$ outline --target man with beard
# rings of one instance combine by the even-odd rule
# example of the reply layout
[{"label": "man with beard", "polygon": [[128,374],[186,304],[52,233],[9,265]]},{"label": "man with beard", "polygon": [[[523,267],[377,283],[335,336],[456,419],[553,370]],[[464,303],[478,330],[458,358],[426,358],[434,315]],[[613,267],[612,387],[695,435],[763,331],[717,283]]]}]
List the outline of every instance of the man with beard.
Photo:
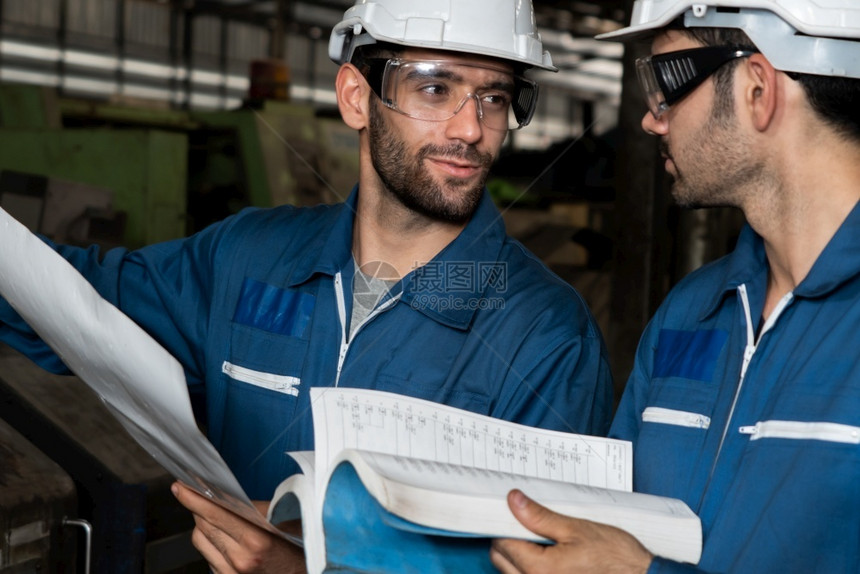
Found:
[{"label": "man with beard", "polygon": [[[599,328],[579,295],[506,234],[503,223],[483,184],[509,130],[527,125],[535,109],[538,87],[522,74],[529,68],[554,69],[535,29],[531,4],[520,0],[361,0],[348,10],[331,35],[330,54],[341,65],[335,82],[339,108],[345,122],[360,133],[360,178],[345,203],[307,208],[248,209],[189,238],[129,251],[118,249],[103,254],[60,246],[56,249],[83,273],[99,292],[142,326],[183,363],[190,387],[206,394],[206,431],[252,500],[269,500],[278,483],[296,470],[287,452],[314,448],[309,388],[345,386],[393,391],[532,426],[592,434],[605,434],[612,410],[612,381]],[[196,516],[193,541],[216,573],[282,571],[296,549],[178,484],[174,493]],[[67,371],[10,309],[0,307],[0,336],[54,372]]]},{"label": "man with beard", "polygon": [[860,487],[860,363],[854,353],[860,346],[860,6],[854,0],[825,3],[810,0],[637,0],[631,26],[606,38],[651,37],[652,55],[636,62],[649,109],[641,123],[646,132],[660,137],[667,171],[673,176],[672,194],[685,206],[735,206],[742,210],[748,222],[731,254],[689,275],[673,289],[647,328],[609,435],[635,443],[634,490],[682,499],[702,520],[703,547],[698,565],[680,564],[652,554],[629,534],[607,526],[554,514],[516,491],[509,495],[510,508],[526,526],[558,543],[551,547],[510,540],[495,541],[491,559],[502,572],[860,572]]}]

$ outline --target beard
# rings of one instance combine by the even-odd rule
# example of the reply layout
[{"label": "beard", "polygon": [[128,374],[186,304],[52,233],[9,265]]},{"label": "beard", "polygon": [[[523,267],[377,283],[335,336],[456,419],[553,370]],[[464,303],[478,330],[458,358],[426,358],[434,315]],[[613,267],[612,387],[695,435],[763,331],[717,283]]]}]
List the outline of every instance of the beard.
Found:
[{"label": "beard", "polygon": [[725,110],[713,110],[705,125],[700,129],[674,153],[666,139],[660,139],[660,152],[672,161],[675,168],[671,192],[679,206],[689,208],[739,206],[742,197],[762,179],[763,166],[750,153],[752,143],[737,127],[737,119],[733,112],[727,115]]},{"label": "beard", "polygon": [[[380,104],[373,100],[370,105],[369,126],[369,136],[372,164],[386,190],[408,209],[434,220],[460,224],[468,221],[476,210],[481,198],[489,170],[495,158],[489,153],[481,153],[473,145],[457,144],[442,146],[427,144],[411,155],[405,142],[383,116]],[[467,180],[453,177],[445,178],[443,184],[437,182],[423,165],[424,159],[430,156],[464,160],[482,167],[483,171],[480,178]]]}]

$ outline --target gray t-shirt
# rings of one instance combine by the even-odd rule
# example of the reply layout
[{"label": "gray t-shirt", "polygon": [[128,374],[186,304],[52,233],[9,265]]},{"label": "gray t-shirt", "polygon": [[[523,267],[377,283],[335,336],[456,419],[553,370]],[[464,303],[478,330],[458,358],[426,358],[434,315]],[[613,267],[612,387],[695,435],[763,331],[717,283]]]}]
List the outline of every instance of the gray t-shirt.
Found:
[{"label": "gray t-shirt", "polygon": [[378,305],[398,280],[384,280],[365,274],[357,267],[353,279],[353,302],[351,318],[349,326],[349,338],[351,341],[356,329]]}]

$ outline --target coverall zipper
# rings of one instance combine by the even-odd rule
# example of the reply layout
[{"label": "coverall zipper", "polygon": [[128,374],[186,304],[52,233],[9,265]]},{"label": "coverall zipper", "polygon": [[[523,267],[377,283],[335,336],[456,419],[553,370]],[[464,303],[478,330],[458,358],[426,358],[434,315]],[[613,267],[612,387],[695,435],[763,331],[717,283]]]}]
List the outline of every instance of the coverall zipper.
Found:
[{"label": "coverall zipper", "polygon": [[344,292],[341,273],[337,272],[335,276],[335,287],[338,313],[341,329],[341,342],[339,351],[335,383],[335,387],[339,386],[339,381],[344,363],[351,343],[365,324],[381,313],[387,310],[395,304],[400,298],[401,294],[392,297],[378,306],[356,327],[351,340],[347,339],[347,333],[346,310]]},{"label": "coverall zipper", "polygon": [[702,499],[699,503],[700,507],[714,474],[729,428],[730,428],[739,397],[744,384],[746,372],[760,342],[766,333],[773,328],[778,318],[791,301],[794,293],[790,292],[781,298],[763,326],[757,338],[754,330],[746,285],[741,283],[738,287],[738,292],[744,312],[744,316],[746,324],[747,342],[744,353],[738,384],[722,434],[719,445],[710,470],[707,483],[702,492]]}]

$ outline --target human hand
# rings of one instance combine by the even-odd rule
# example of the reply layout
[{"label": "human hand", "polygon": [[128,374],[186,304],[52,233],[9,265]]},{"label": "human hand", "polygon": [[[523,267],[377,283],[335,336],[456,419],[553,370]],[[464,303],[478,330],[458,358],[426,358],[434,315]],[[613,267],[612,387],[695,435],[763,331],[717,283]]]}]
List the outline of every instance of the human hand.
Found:
[{"label": "human hand", "polygon": [[652,556],[633,536],[620,529],[590,521],[560,515],[531,500],[518,490],[512,490],[508,495],[508,504],[515,517],[528,529],[546,538],[553,540],[557,544],[548,546],[521,540],[499,539],[493,541],[490,553],[492,564],[504,574],[545,574],[563,572],[589,573],[642,574],[648,570]]},{"label": "human hand", "polygon": [[[192,543],[208,563],[213,574],[301,574],[306,572],[303,550],[288,541],[249,522],[176,481],[172,487],[172,492],[179,502],[194,515],[195,526],[192,536]],[[265,515],[269,502],[255,501],[255,506]]]}]

